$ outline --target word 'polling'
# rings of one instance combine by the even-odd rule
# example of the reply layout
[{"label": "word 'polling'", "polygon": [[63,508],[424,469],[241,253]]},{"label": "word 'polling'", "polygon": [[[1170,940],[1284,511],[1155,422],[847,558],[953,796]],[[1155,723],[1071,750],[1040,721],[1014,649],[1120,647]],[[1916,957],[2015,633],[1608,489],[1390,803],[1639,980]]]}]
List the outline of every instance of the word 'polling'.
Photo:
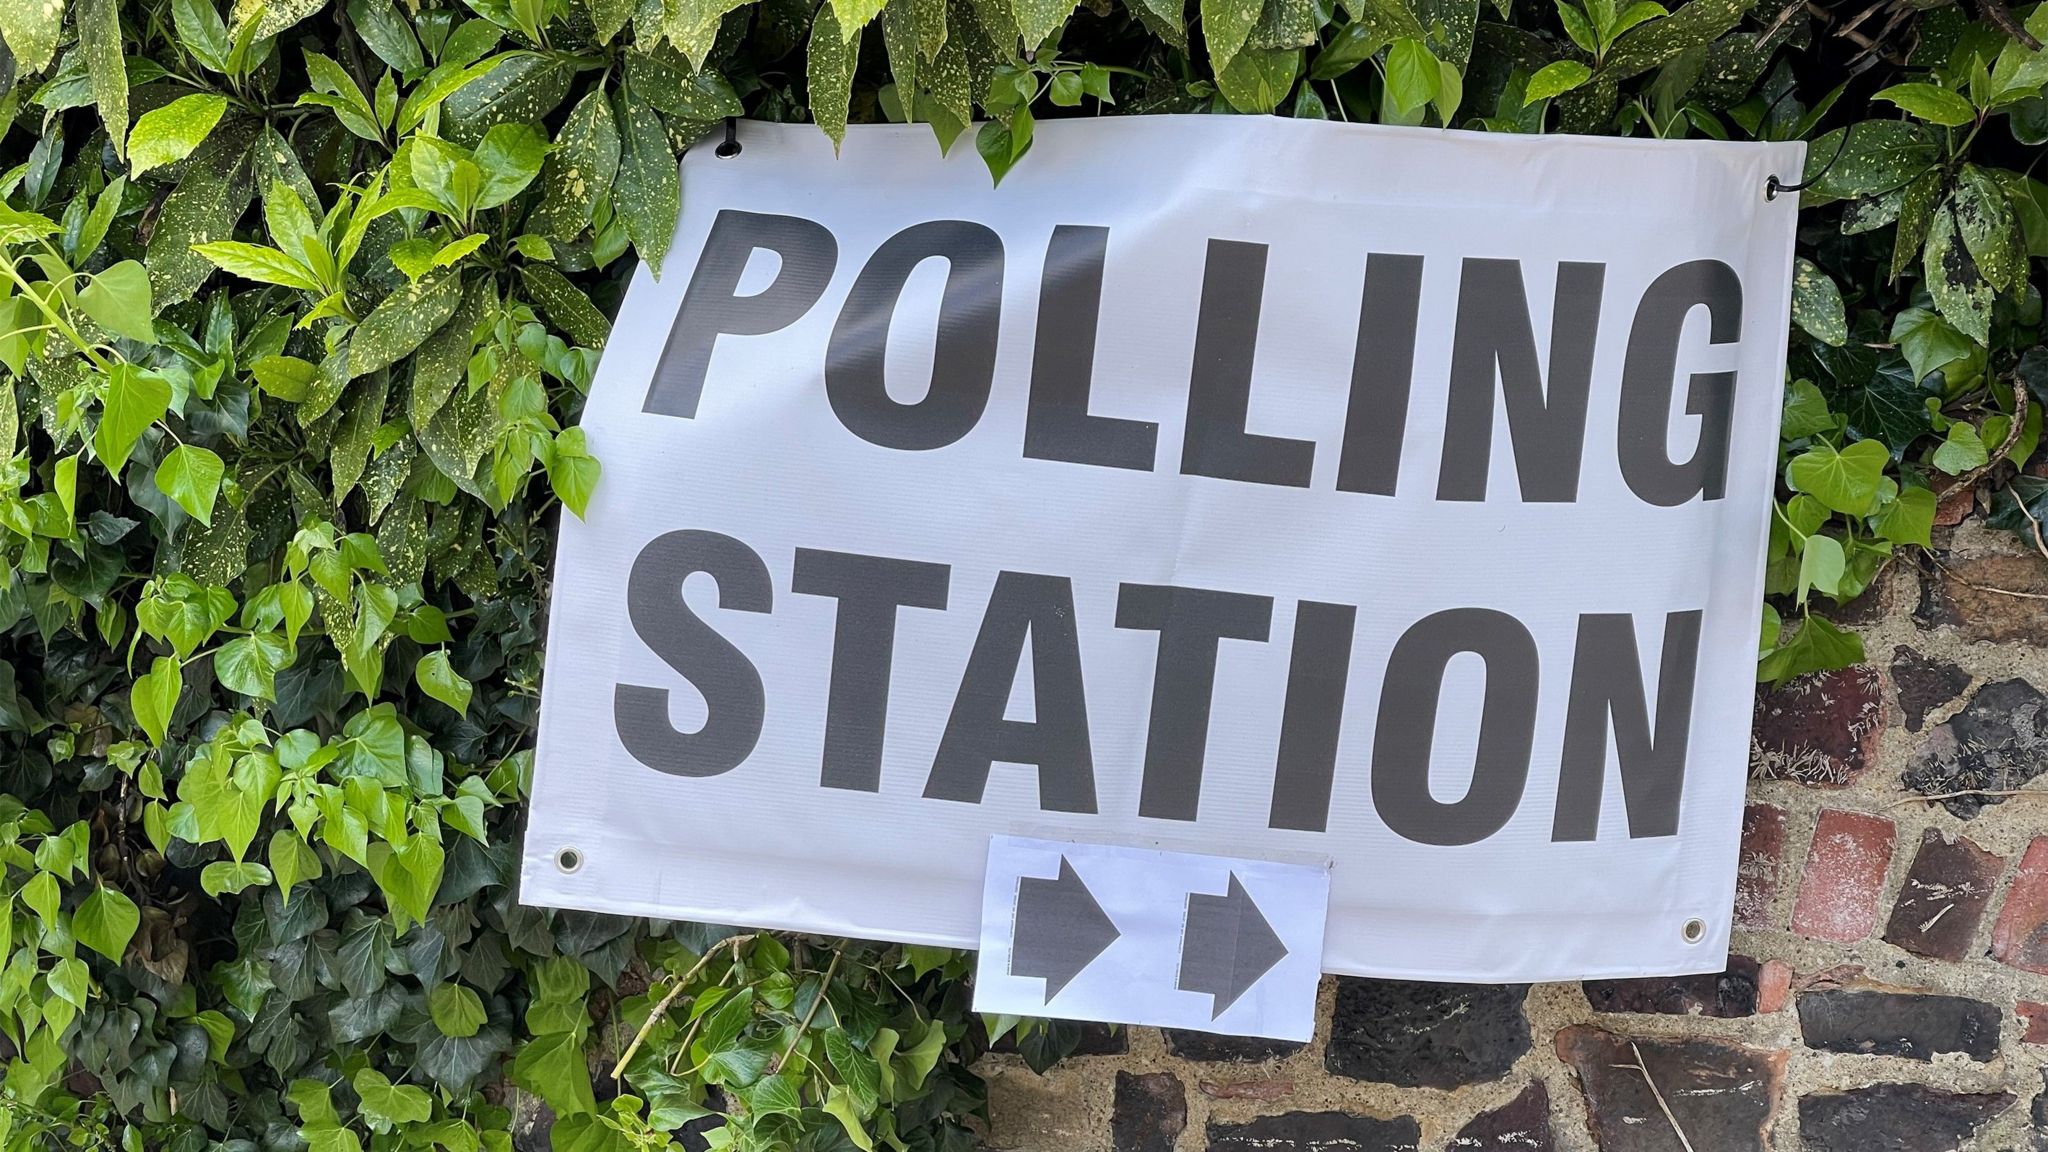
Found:
[{"label": "word 'polling'", "polygon": [[[994,390],[1005,278],[1004,242],[989,226],[965,220],[931,220],[896,231],[866,259],[839,309],[823,354],[824,394],[840,424],[870,445],[924,452],[956,443],[978,425]],[[1504,408],[1521,500],[1534,504],[1578,501],[1606,267],[1602,262],[1561,261],[1557,265],[1547,357],[1540,357],[1520,260],[1470,257],[1461,259],[1436,500],[1486,500],[1497,408]],[[1682,402],[1698,429],[1690,452],[1675,460],[1669,443],[1682,341],[1692,311],[1705,309],[1708,345],[1738,344],[1743,308],[1742,280],[1726,262],[1704,258],[1675,264],[1651,281],[1636,303],[1622,361],[1614,448],[1621,477],[1637,499],[1660,508],[1725,497],[1737,373],[1692,372]],[[803,217],[724,209],[714,219],[644,396],[644,412],[694,419],[720,338],[762,336],[789,328],[820,303],[839,265],[839,242],[827,226]],[[1247,427],[1267,270],[1268,245],[1212,237],[1207,244],[1178,468],[1185,475],[1298,488],[1309,488],[1317,447],[1314,441],[1250,432]],[[1089,411],[1111,229],[1061,224],[1050,232],[1041,277],[1022,451],[1026,458],[1144,471],[1157,468],[1159,423]],[[1335,489],[1368,495],[1395,496],[1409,421],[1425,257],[1373,251],[1366,260]],[[932,259],[947,265],[935,330],[929,387],[909,403],[890,396],[884,371],[890,330],[911,274]],[[765,250],[780,262],[766,287],[741,293],[751,260]]]}]

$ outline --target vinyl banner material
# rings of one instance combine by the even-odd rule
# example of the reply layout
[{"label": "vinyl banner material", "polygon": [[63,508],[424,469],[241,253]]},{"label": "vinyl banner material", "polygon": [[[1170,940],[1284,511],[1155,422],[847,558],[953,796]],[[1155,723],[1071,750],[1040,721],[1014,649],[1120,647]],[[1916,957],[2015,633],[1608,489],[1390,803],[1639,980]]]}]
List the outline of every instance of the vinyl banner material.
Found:
[{"label": "vinyl banner material", "polygon": [[1391,977],[1509,981],[1721,971],[1728,941],[1789,310],[1796,197],[1766,198],[1768,177],[1797,178],[1802,146],[1413,131],[1260,117],[1193,116],[1052,121],[999,187],[969,146],[942,158],[924,126],[851,128],[840,155],[815,127],[743,124],[736,157],[696,148],[683,161],[681,221],[660,275],[636,272],[581,419],[603,475],[584,518],[562,515],[522,898],[536,904],[963,947],[976,941],[990,837],[1010,835],[1328,867],[1324,970]]}]

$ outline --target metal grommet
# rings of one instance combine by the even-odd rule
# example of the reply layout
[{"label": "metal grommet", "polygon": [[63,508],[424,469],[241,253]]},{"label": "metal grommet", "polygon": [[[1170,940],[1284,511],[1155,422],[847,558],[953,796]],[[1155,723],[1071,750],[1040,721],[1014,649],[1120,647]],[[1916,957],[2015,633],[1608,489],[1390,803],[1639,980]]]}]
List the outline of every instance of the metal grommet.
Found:
[{"label": "metal grommet", "polygon": [[725,136],[723,141],[715,150],[715,155],[721,159],[734,157],[742,151],[742,146],[737,138],[736,119],[729,116],[725,121]]},{"label": "metal grommet", "polygon": [[1776,197],[1783,188],[1777,176],[1772,174],[1766,181],[1765,196],[1767,201],[1774,201]]},{"label": "metal grommet", "polygon": [[1688,944],[1698,944],[1705,938],[1707,931],[1707,923],[1702,919],[1696,917],[1687,920],[1684,924],[1681,931],[1682,939]]},{"label": "metal grommet", "polygon": [[564,873],[573,873],[579,870],[584,862],[584,857],[580,850],[572,846],[565,846],[557,850],[555,857],[555,862],[558,869]]}]

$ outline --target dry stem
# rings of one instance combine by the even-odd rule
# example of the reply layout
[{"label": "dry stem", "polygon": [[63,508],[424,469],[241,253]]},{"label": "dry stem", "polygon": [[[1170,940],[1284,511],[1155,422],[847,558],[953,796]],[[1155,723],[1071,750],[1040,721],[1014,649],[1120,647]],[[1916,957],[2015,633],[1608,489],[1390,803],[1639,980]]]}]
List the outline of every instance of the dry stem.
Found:
[{"label": "dry stem", "polygon": [[739,962],[739,946],[757,937],[760,933],[748,933],[729,938],[714,945],[680,978],[674,984],[667,994],[653,1008],[615,1065],[611,1075],[615,1081],[621,1077],[625,1068],[641,1046],[657,1020],[661,1019],[686,986],[710,961],[722,947],[730,946],[735,964]]}]

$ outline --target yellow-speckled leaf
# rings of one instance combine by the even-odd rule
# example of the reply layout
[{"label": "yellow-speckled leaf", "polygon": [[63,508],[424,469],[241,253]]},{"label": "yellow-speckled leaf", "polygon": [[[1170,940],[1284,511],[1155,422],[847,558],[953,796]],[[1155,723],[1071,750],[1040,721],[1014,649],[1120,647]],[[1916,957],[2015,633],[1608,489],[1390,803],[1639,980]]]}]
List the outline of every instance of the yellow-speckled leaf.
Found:
[{"label": "yellow-speckled leaf", "polygon": [[59,40],[65,5],[63,0],[0,0],[0,31],[20,70],[26,74],[39,73],[49,64]]},{"label": "yellow-speckled leaf", "polygon": [[257,20],[253,38],[258,41],[278,34],[326,7],[327,0],[235,0],[230,21],[238,29],[253,16]]},{"label": "yellow-speckled leaf", "polygon": [[[1075,7],[1073,0],[1010,0],[1010,12],[1023,42],[1029,45],[1039,45],[1062,28]],[[1275,2],[1295,2],[1295,0],[1275,0]]]},{"label": "yellow-speckled leaf", "polygon": [[129,124],[128,85],[118,11],[118,0],[77,0],[76,21],[80,48],[88,69],[93,99],[117,157],[123,157]]},{"label": "yellow-speckled leaf", "polygon": [[186,160],[180,183],[166,200],[149,239],[145,264],[150,274],[153,299],[161,307],[188,299],[214,270],[213,264],[192,250],[194,245],[230,239],[236,222],[253,198],[255,189],[248,164],[250,148],[257,135],[258,124],[250,118],[229,115]]},{"label": "yellow-speckled leaf", "polygon": [[1201,0],[1200,7],[1212,71],[1219,74],[1227,68],[1232,58],[1243,48],[1252,29],[1258,22],[1264,7],[1263,0]]},{"label": "yellow-speckled leaf", "polygon": [[428,275],[396,290],[379,303],[355,330],[350,345],[348,376],[352,379],[388,366],[407,355],[450,319],[462,297],[459,275],[445,270]]},{"label": "yellow-speckled leaf", "polygon": [[680,205],[679,173],[672,147],[659,117],[647,100],[638,97],[628,84],[621,92],[613,108],[621,139],[620,161],[612,198],[614,208],[623,221],[636,250],[657,276],[672,240]]},{"label": "yellow-speckled leaf", "polygon": [[343,415],[330,452],[334,502],[338,506],[356,486],[367,463],[373,437],[382,420],[389,389],[388,373],[374,372],[352,386],[341,402]]},{"label": "yellow-speckled leaf", "polygon": [[832,5],[820,9],[814,22],[808,48],[808,90],[813,120],[833,142],[836,150],[843,141],[846,127],[853,75],[857,63],[858,45],[845,40]]},{"label": "yellow-speckled leaf", "polygon": [[839,25],[841,38],[849,42],[858,37],[867,24],[885,8],[887,0],[831,0],[830,6]]}]

